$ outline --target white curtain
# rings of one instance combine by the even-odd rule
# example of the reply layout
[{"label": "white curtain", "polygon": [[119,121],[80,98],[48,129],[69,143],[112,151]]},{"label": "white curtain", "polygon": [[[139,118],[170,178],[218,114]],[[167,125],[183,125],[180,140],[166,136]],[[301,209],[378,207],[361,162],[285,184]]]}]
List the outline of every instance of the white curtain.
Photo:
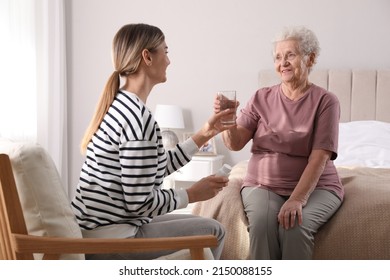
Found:
[{"label": "white curtain", "polygon": [[49,152],[53,159],[61,176],[66,191],[68,192],[67,127],[66,71],[65,15],[64,0],[0,0],[0,23],[1,37],[0,56],[1,60],[0,71],[1,82],[0,87],[0,136],[16,140],[36,141]]},{"label": "white curtain", "polygon": [[0,26],[1,30],[0,57],[0,80],[1,78],[0,91],[1,102],[0,105],[0,136],[20,140],[35,140],[37,132],[36,122],[37,116],[37,106],[36,89],[37,85],[36,56],[36,47],[35,6],[33,1],[11,0],[0,0]]}]

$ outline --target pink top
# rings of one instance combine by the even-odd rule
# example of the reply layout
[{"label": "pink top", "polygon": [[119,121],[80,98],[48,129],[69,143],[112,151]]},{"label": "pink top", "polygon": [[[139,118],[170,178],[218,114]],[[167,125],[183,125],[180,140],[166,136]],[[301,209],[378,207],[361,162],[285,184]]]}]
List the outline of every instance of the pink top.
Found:
[{"label": "pink top", "polygon": [[340,109],[339,101],[335,95],[313,84],[301,98],[295,101],[288,99],[281,90],[281,84],[260,89],[255,93],[241,113],[237,120],[237,124],[253,132],[252,155],[249,162],[246,176],[243,183],[244,186],[257,186],[271,190],[280,195],[290,195],[298,182],[308,162],[309,155],[313,149],[321,149],[333,152],[331,159],[327,164],[317,184],[317,188],[330,190],[342,200],[344,195],[344,190],[333,161],[337,156]]}]

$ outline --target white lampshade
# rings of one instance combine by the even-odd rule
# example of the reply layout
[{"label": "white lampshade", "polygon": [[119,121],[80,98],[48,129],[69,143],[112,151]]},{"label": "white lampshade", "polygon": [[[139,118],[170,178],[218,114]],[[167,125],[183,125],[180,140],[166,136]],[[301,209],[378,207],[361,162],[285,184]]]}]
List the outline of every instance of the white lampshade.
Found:
[{"label": "white lampshade", "polygon": [[179,106],[173,105],[163,105],[157,104],[156,107],[155,113],[154,115],[155,119],[160,127],[160,128],[173,129],[183,129],[184,127],[184,121],[183,117],[182,110]]},{"label": "white lampshade", "polygon": [[171,105],[157,105],[154,116],[158,124],[162,129],[166,129],[161,132],[163,144],[166,150],[172,149],[180,142],[175,132],[168,129],[184,129],[184,121],[183,117],[182,110],[179,106]]}]

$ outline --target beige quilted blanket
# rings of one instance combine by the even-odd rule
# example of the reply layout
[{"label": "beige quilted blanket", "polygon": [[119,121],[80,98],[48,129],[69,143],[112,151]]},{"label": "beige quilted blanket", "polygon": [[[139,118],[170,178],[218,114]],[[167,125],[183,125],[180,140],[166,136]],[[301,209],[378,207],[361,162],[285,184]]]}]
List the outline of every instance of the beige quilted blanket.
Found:
[{"label": "beige quilted blanket", "polygon": [[[338,168],[338,170],[345,188],[345,198],[341,207],[328,223],[320,229],[315,238],[314,259],[390,259],[390,170],[375,168]],[[237,164],[231,172],[229,185],[217,196],[210,200],[196,203],[193,209],[193,214],[213,218],[221,222],[227,230],[224,250],[222,254],[222,259],[247,259],[249,242],[246,226],[246,218],[243,209],[240,194],[240,189],[247,165],[247,160]]]}]

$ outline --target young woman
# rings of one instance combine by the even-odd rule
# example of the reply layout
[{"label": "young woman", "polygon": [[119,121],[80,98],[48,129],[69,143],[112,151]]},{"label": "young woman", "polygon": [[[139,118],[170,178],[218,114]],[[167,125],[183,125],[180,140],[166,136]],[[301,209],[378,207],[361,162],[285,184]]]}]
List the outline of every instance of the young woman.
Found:
[{"label": "young woman", "polygon": [[[220,257],[224,239],[224,229],[217,221],[190,215],[164,215],[176,209],[184,208],[190,203],[214,197],[227,183],[227,178],[212,175],[202,179],[185,190],[162,189],[163,178],[188,163],[199,148],[218,133],[228,128],[220,125],[220,118],[233,112],[228,110],[213,115],[195,135],[171,150],[165,151],[162,142],[161,131],[152,114],[146,106],[147,99],[155,84],[166,82],[166,70],[170,62],[167,55],[168,49],[163,33],[159,28],[144,24],[129,24],[122,27],[114,37],[112,48],[112,56],[115,69],[109,79],[102,94],[95,113],[82,141],[82,152],[86,153],[86,158],[82,168],[76,194],[72,205],[84,237],[134,238],[145,237],[167,237],[214,234],[217,238],[220,246],[211,249],[216,260]],[[132,254],[87,256],[87,258],[122,259],[152,259],[171,252],[152,252],[143,254]],[[120,77],[125,81],[120,87]]]}]

